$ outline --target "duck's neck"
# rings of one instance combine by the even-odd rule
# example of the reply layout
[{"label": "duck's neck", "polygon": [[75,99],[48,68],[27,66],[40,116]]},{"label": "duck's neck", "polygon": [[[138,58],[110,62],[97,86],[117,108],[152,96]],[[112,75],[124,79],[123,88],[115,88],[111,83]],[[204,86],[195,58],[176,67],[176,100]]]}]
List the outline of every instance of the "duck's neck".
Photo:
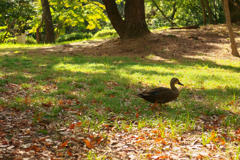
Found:
[{"label": "duck's neck", "polygon": [[172,90],[178,91],[178,90],[175,86],[175,84],[170,84]]}]

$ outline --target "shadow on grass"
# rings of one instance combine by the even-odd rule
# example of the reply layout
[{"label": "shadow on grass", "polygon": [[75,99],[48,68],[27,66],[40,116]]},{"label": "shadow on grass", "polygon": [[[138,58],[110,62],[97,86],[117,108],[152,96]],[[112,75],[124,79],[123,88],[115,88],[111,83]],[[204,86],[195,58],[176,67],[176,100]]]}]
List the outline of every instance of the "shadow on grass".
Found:
[{"label": "shadow on grass", "polygon": [[[81,103],[73,106],[77,108],[83,105],[88,107],[90,111],[96,108],[108,108],[117,115],[125,116],[129,119],[135,119],[136,107],[140,107],[139,113],[143,119],[147,118],[151,119],[156,113],[149,108],[147,103],[133,95],[138,93],[137,89],[144,90],[146,86],[142,86],[137,82],[141,81],[142,76],[147,79],[156,78],[166,80],[176,76],[181,77],[186,80],[192,80],[185,75],[184,68],[188,66],[205,66],[204,61],[197,61],[193,64],[185,63],[176,64],[144,62],[140,61],[136,62],[129,58],[122,59],[121,57],[86,57],[82,56],[66,57],[40,56],[38,62],[33,55],[25,55],[29,58],[26,60],[20,56],[10,57],[5,57],[1,60],[6,63],[1,64],[2,69],[1,74],[6,75],[1,77],[0,81],[2,88],[9,83],[15,83],[21,85],[25,84],[30,84],[32,89],[23,89],[30,93],[35,90],[31,95],[32,98],[39,99],[43,98],[46,101],[40,101],[37,106],[48,101],[54,101],[56,106],[60,100],[77,99]],[[219,82],[222,88],[214,89],[200,89],[200,87],[190,86],[183,88],[177,101],[171,102],[169,106],[163,109],[166,114],[158,115],[168,118],[175,118],[188,115],[192,120],[201,114],[219,114],[232,113],[232,110],[237,113],[237,109],[231,106],[231,101],[236,100],[240,94],[240,89],[230,86],[225,88],[225,78],[218,75],[214,76],[210,73],[206,75],[197,72],[192,74],[197,78],[193,80],[199,82],[205,80],[209,80]],[[209,61],[208,69],[220,67]],[[17,96],[23,99],[27,95],[19,93]],[[4,92],[11,93],[11,88],[5,88]],[[175,70],[183,69],[182,72],[175,73]],[[51,92],[48,92],[43,88],[47,86]],[[238,72],[237,68],[233,67],[233,72]],[[76,67],[71,69],[70,65]],[[130,115],[123,115],[128,112]],[[58,88],[53,88],[54,84]],[[110,63],[102,63],[107,61]],[[36,90],[35,86],[39,86]],[[229,69],[226,66],[225,70]],[[169,82],[164,83],[168,84]]]}]

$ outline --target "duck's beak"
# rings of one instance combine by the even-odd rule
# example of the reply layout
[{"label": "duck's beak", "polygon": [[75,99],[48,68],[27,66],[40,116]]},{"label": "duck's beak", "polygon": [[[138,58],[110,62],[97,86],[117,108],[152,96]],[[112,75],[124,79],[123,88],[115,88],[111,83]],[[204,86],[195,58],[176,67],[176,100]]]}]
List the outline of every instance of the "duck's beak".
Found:
[{"label": "duck's beak", "polygon": [[183,84],[179,82],[178,84],[184,86]]}]

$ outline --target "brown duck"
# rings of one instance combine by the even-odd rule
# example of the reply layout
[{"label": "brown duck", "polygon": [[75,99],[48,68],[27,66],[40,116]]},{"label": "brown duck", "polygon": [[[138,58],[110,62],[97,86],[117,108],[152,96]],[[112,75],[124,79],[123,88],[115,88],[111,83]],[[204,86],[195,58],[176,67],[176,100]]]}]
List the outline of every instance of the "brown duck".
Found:
[{"label": "brown duck", "polygon": [[179,96],[179,91],[175,86],[175,84],[184,85],[176,78],[172,78],[170,82],[171,89],[169,88],[161,87],[145,91],[139,94],[137,94],[137,96],[146,100],[153,103],[160,103],[160,104],[169,102],[175,99]]}]

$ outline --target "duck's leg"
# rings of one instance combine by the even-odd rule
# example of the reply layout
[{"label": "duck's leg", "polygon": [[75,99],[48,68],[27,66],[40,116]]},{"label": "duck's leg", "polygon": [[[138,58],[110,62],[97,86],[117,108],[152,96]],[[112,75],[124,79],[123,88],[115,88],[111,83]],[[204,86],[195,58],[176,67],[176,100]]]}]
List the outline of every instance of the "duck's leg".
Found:
[{"label": "duck's leg", "polygon": [[154,105],[151,106],[151,110],[153,111],[157,106],[157,100],[154,104]]},{"label": "duck's leg", "polygon": [[158,111],[160,112],[158,113],[161,113],[162,105],[162,103],[160,103],[160,107]]},{"label": "duck's leg", "polygon": [[157,100],[154,105],[156,108],[157,106]]}]

